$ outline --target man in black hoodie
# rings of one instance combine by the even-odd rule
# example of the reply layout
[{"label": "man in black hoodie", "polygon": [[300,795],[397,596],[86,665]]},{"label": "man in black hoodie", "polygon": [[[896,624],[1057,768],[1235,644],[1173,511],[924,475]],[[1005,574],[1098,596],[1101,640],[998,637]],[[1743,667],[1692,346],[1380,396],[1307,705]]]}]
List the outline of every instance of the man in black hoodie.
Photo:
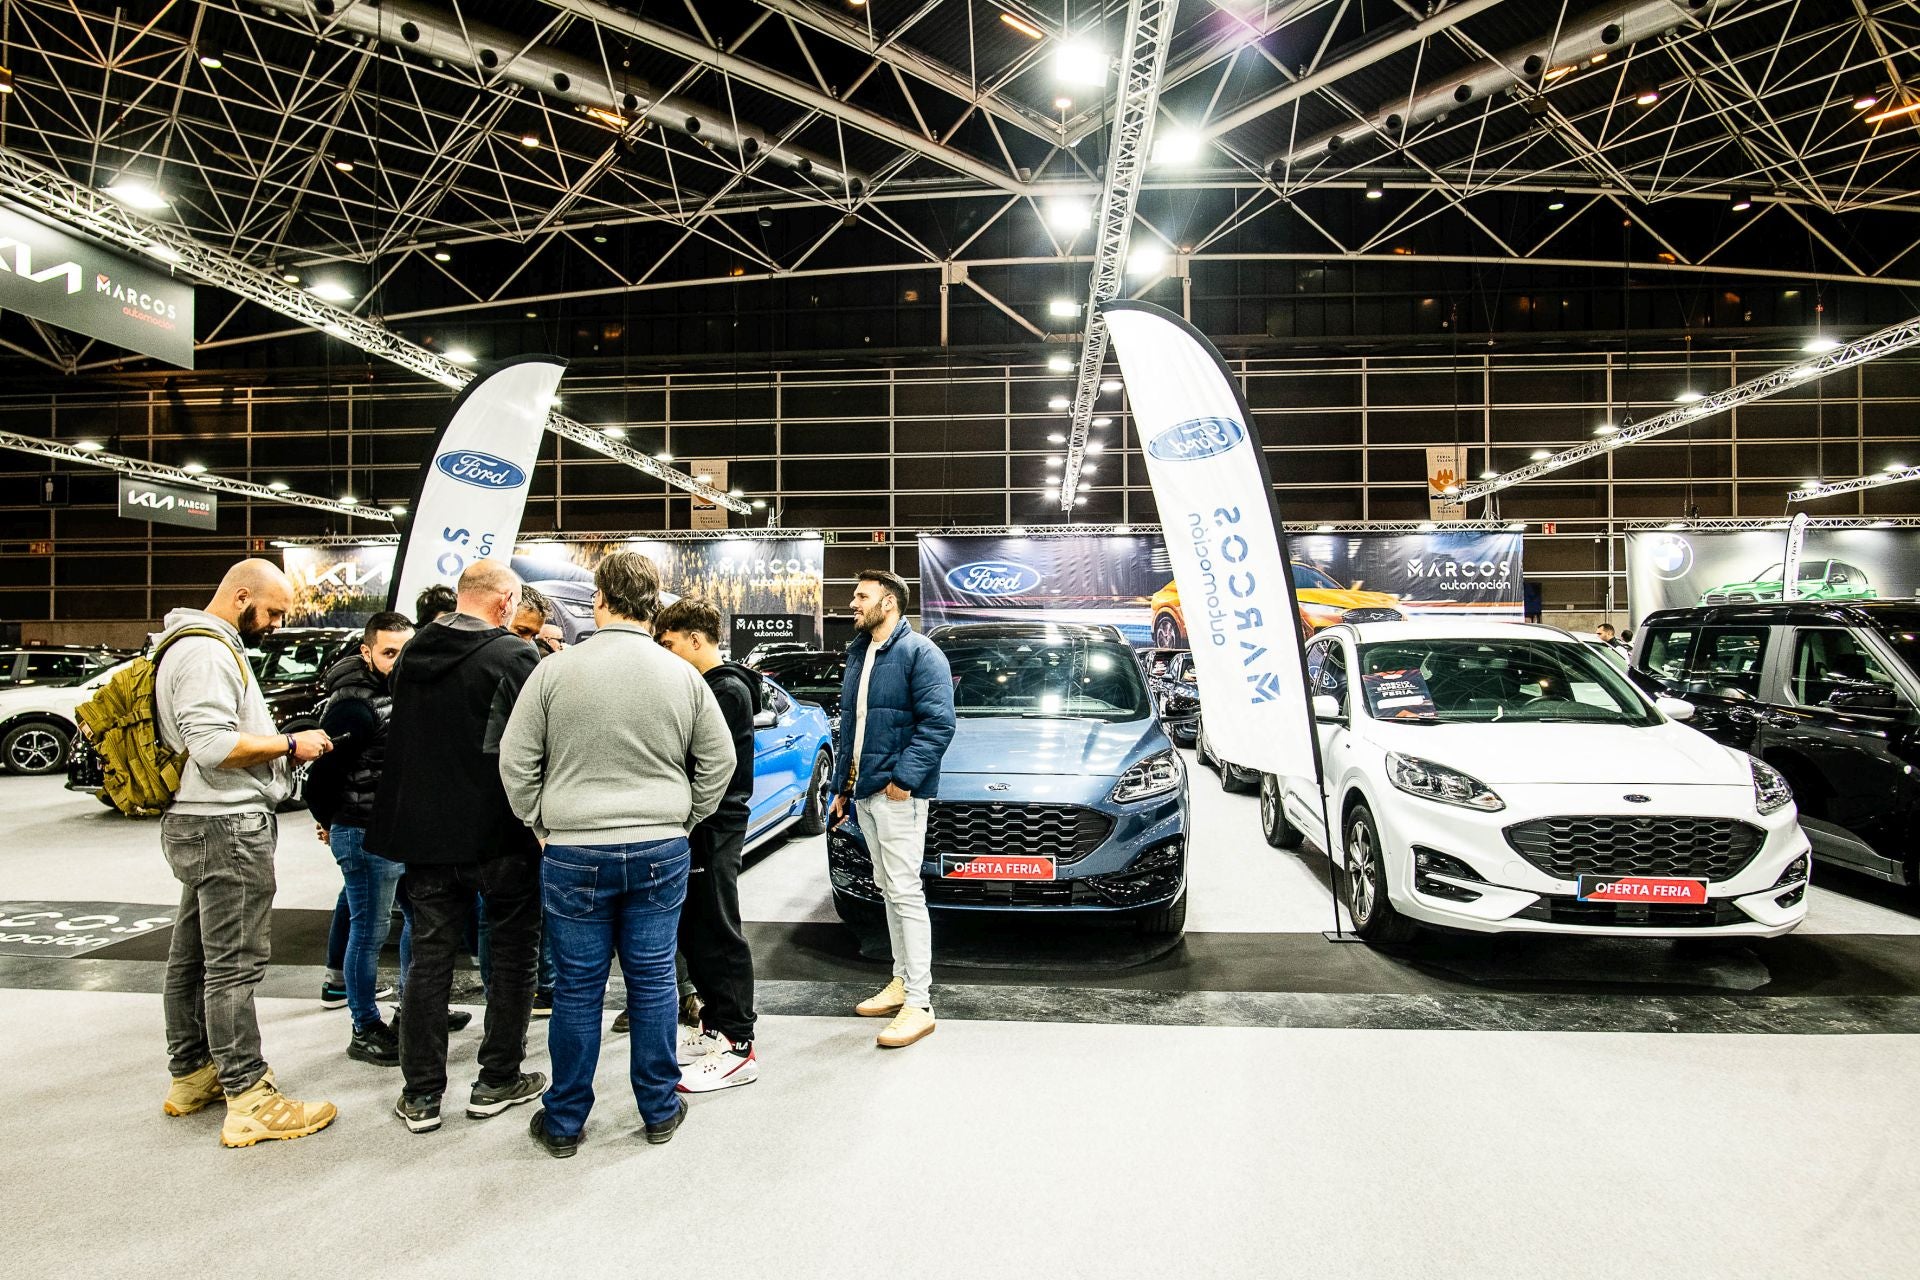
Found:
[{"label": "man in black hoodie", "polygon": [[683,1072],[680,1093],[701,1093],[750,1083],[757,1078],[758,1063],[754,1047],[754,976],[750,947],[742,929],[738,887],[754,779],[754,718],[760,698],[760,676],[749,668],[721,660],[719,653],[720,616],[714,606],[700,599],[684,598],[658,612],[654,623],[657,642],[698,669],[715,696],[734,742],[736,764],[719,809],[692,829],[692,858],[686,899],[680,916],[679,944],[688,975],[702,1003],[701,1026],[680,1028],[678,1050]]},{"label": "man in black hoodie", "polygon": [[499,741],[515,701],[537,663],[534,648],[505,629],[519,598],[521,582],[504,563],[484,560],[467,567],[458,582],[457,611],[421,628],[401,656],[392,676],[393,707],[385,760],[365,845],[369,851],[407,865],[403,886],[413,906],[414,938],[399,1042],[405,1085],[395,1113],[416,1133],[438,1129],[446,1079],[447,1019],[454,959],[463,944],[469,906],[477,891],[491,927],[492,973],[477,1080],[466,1108],[469,1117],[487,1117],[540,1096],[546,1076],[522,1072],[540,936],[539,844],[509,806],[498,770]]}]

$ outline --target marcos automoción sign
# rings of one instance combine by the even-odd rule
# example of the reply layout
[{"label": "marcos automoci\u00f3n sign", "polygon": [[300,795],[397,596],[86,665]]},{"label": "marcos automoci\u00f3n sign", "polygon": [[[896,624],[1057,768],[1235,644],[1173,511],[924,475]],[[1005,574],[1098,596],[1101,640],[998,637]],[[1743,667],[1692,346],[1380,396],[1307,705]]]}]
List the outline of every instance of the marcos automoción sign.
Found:
[{"label": "marcos automoci\u00f3n sign", "polygon": [[0,207],[0,309],[11,309],[50,324],[189,369],[194,367],[194,293],[192,285],[56,227]]}]

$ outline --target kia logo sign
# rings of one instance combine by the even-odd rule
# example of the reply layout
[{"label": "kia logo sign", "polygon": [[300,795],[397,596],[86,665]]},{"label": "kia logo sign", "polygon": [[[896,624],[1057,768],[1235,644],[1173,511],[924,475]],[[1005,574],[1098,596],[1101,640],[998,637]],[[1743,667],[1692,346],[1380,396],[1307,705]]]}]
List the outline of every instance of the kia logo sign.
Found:
[{"label": "kia logo sign", "polygon": [[1246,439],[1246,432],[1240,423],[1232,419],[1216,417],[1203,417],[1179,423],[1154,438],[1147,447],[1150,455],[1165,461],[1191,461],[1215,456],[1228,452]]},{"label": "kia logo sign", "polygon": [[1040,584],[1043,575],[1029,566],[1010,561],[984,561],[961,565],[947,572],[945,579],[950,587],[965,594],[989,596],[1008,596],[1024,594]]},{"label": "kia logo sign", "polygon": [[515,464],[483,452],[472,450],[460,450],[441,454],[435,460],[436,467],[450,478],[473,486],[494,489],[512,489],[525,485],[527,478],[525,471]]}]

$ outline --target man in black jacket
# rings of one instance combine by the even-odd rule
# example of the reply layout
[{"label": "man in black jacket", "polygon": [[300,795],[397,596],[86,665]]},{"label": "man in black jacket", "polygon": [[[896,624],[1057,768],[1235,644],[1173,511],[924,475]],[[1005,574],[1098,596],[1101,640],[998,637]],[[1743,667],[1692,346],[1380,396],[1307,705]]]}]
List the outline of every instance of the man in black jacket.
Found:
[{"label": "man in black jacket", "polygon": [[365,850],[364,842],[386,756],[386,736],[391,703],[389,676],[415,628],[405,615],[393,611],[375,614],[366,625],[359,652],[342,659],[324,676],[328,695],[321,719],[337,749],[310,767],[306,795],[309,809],[342,871],[350,917],[344,972],[346,995],[354,1026],[347,1055],[376,1065],[391,1066],[399,1064],[398,1036],[381,1018],[376,994],[377,958],[387,938],[396,889],[405,867]]},{"label": "man in black jacket", "polygon": [[754,719],[760,696],[760,676],[749,668],[721,660],[718,647],[720,615],[710,603],[685,597],[660,611],[654,621],[657,643],[697,668],[714,694],[734,742],[736,765],[718,809],[693,829],[688,889],[679,924],[679,945],[690,980],[702,1003],[701,1025],[680,1027],[678,1052],[683,1071],[679,1092],[697,1094],[749,1083],[757,1078],[758,1063],[754,1047],[754,981],[751,951],[742,929],[738,887],[754,780]]},{"label": "man in black jacket", "polygon": [[467,567],[459,579],[457,611],[419,630],[394,669],[392,721],[366,849],[407,865],[403,887],[413,905],[414,937],[399,1050],[406,1085],[395,1111],[413,1133],[437,1130],[446,1079],[447,1017],[454,960],[464,941],[468,907],[478,892],[491,928],[492,977],[479,1056],[480,1073],[466,1107],[469,1117],[487,1117],[540,1096],[546,1076],[522,1072],[540,936],[539,844],[511,810],[497,770],[500,735],[536,662],[534,648],[505,629],[520,596],[520,579],[501,561],[481,561]]}]

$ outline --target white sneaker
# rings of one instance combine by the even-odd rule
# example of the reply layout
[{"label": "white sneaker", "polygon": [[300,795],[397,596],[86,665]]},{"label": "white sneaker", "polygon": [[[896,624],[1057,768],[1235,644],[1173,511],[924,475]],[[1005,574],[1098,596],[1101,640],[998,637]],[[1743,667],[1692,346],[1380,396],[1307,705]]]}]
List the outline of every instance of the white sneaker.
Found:
[{"label": "white sneaker", "polygon": [[752,1083],[758,1077],[757,1053],[752,1048],[744,1058],[733,1051],[728,1041],[722,1036],[719,1047],[707,1053],[683,1071],[683,1077],[677,1088],[680,1093],[704,1093]]},{"label": "white sneaker", "polygon": [[719,1031],[681,1023],[678,1027],[677,1040],[677,1064],[685,1067],[698,1061],[717,1049],[725,1050],[731,1042]]}]

